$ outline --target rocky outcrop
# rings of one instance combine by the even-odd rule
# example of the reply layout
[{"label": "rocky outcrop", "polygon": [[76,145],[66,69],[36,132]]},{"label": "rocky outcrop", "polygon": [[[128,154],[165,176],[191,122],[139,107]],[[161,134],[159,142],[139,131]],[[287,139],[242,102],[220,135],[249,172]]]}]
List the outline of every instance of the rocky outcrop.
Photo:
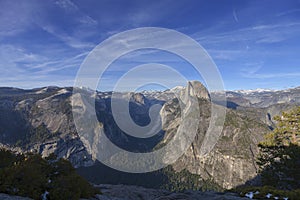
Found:
[{"label": "rocky outcrop", "polygon": [[196,97],[201,99],[210,100],[210,96],[206,88],[198,81],[188,81],[187,84],[187,86],[182,90],[180,95],[181,99],[185,102],[191,97]]},{"label": "rocky outcrop", "polygon": [[145,104],[147,100],[146,99],[144,95],[140,93],[131,93],[130,96],[131,96],[130,100],[136,103],[144,105],[142,104]]},{"label": "rocky outcrop", "polygon": [[3,200],[33,200],[31,198],[16,196],[5,194],[1,194],[0,192],[0,199]]},{"label": "rocky outcrop", "polygon": [[138,199],[149,200],[179,200],[183,199],[188,200],[202,199],[217,200],[241,200],[246,198],[239,197],[237,194],[231,193],[221,193],[209,192],[191,191],[187,191],[179,193],[171,192],[164,190],[151,189],[147,189],[142,187],[122,185],[98,185],[103,195],[97,195],[94,200],[134,200]]},{"label": "rocky outcrop", "polygon": [[[8,147],[12,149],[16,146],[18,146],[24,151],[37,152],[46,157],[53,153],[63,158],[69,159],[75,167],[82,166],[88,166],[93,164],[91,156],[86,150],[82,142],[78,136],[72,118],[72,114],[70,102],[70,98],[72,94],[72,88],[47,87],[45,88],[30,90],[13,90],[13,92],[1,93],[0,100],[1,107],[0,124],[9,127],[1,131],[0,129],[0,135],[2,135],[2,142]],[[6,133],[9,140],[5,140],[3,137]],[[10,107],[6,106],[9,101]],[[8,118],[10,114],[12,119]]]},{"label": "rocky outcrop", "polygon": [[[167,190],[152,189],[135,186],[121,185],[112,185],[104,184],[106,185],[101,185],[95,186],[100,189],[102,194],[94,195],[96,196],[88,200],[134,200],[140,199],[147,200],[183,200],[181,199],[190,200],[202,199],[217,200],[241,200],[246,199],[238,196],[238,194],[226,192],[228,193],[205,192],[195,191],[175,192],[165,191]],[[9,195],[0,193],[0,200],[33,200],[30,198]],[[80,199],[83,200],[87,200],[89,199]]]},{"label": "rocky outcrop", "polygon": [[[70,160],[75,167],[92,165],[97,157],[97,145],[101,139],[96,135],[89,135],[90,138],[85,140],[78,135],[73,119],[71,103],[72,98],[77,98],[73,105],[79,113],[92,112],[95,107],[98,121],[96,129],[91,131],[101,131],[118,146],[129,151],[138,152],[146,152],[164,146],[178,133],[195,133],[193,141],[186,151],[172,166],[177,172],[186,169],[191,173],[198,174],[204,179],[212,180],[225,188],[231,188],[237,185],[242,184],[256,175],[257,169],[254,158],[258,151],[257,144],[262,138],[264,133],[269,131],[268,126],[275,126],[271,118],[282,110],[290,106],[282,103],[299,102],[299,88],[271,94],[267,93],[259,93],[262,97],[258,96],[254,97],[256,93],[247,94],[235,92],[229,93],[231,100],[238,99],[234,102],[239,105],[234,109],[228,109],[223,129],[220,135],[212,135],[208,140],[205,133],[209,127],[211,117],[211,108],[223,105],[219,102],[211,102],[211,96],[203,85],[196,81],[189,81],[186,87],[178,87],[163,92],[159,91],[119,94],[129,98],[130,113],[134,122],[143,127],[150,123],[149,110],[153,104],[164,105],[160,111],[163,131],[145,142],[130,136],[122,131],[116,124],[112,115],[111,102],[112,92],[95,92],[80,88],[73,94],[73,88],[48,87],[29,90],[24,90],[12,88],[0,88],[0,142],[7,148],[15,148],[16,152],[25,151],[34,151],[46,156],[54,153],[59,156]],[[177,143],[178,148],[184,148],[183,141],[191,139],[188,137]],[[207,148],[207,140],[217,141],[211,148]],[[81,119],[88,124],[90,119]],[[277,98],[271,101],[273,94]],[[268,104],[261,104],[266,100]],[[246,105],[255,107],[242,107]],[[168,160],[168,155],[164,158]]]},{"label": "rocky outcrop", "polygon": [[[237,111],[231,110],[227,110],[227,114],[222,132],[219,136],[214,131],[210,137],[216,139],[216,144],[210,143],[215,146],[206,154],[202,154],[204,148],[203,144],[205,140],[211,117],[211,108],[213,105],[209,100],[209,95],[206,89],[199,83],[194,82],[189,84],[181,93],[179,101],[167,102],[162,109],[161,114],[163,119],[163,127],[166,133],[162,143],[166,144],[173,135],[177,134],[183,124],[188,120],[188,116],[183,118],[180,117],[181,104],[185,105],[193,97],[197,97],[199,102],[199,114],[197,119],[198,123],[197,133],[193,142],[182,157],[181,157],[173,164],[173,168],[177,171],[185,169],[194,174],[200,175],[203,179],[212,180],[224,188],[228,189],[243,184],[257,175],[257,167],[255,161],[255,157],[258,151],[257,146],[258,142],[262,140],[264,134],[271,130],[264,124],[255,118],[252,118]],[[192,124],[191,126],[185,126],[185,131],[189,133],[195,130]],[[195,111],[195,105],[189,108]]]}]

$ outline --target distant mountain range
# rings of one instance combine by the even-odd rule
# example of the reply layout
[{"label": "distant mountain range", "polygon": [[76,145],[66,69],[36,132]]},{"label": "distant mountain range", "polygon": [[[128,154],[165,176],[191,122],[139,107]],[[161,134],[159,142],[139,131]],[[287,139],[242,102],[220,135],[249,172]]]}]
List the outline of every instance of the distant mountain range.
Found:
[{"label": "distant mountain range", "polygon": [[266,90],[262,89],[252,90],[247,90],[227,91],[226,93],[227,101],[230,103],[234,103],[238,105],[236,106],[250,107],[263,108],[276,104],[288,103],[289,104],[295,104],[300,103],[300,87],[296,87],[296,88],[287,89],[283,90]]},{"label": "distant mountain range", "polygon": [[[143,183],[133,181],[132,176],[115,171],[96,161],[95,147],[90,140],[83,140],[77,132],[73,119],[71,101],[75,94],[77,98],[75,104],[83,112],[88,112],[87,107],[95,107],[101,131],[105,132],[109,139],[122,148],[129,151],[142,152],[148,152],[166,145],[175,134],[197,130],[195,139],[184,155],[171,165],[171,173],[177,173],[185,171],[189,174],[195,174],[205,181],[210,181],[223,188],[231,188],[245,183],[250,180],[254,181],[257,174],[257,167],[255,161],[255,157],[258,151],[257,146],[258,142],[262,140],[264,134],[273,129],[276,125],[272,118],[282,112],[300,104],[300,87],[286,90],[274,91],[259,90],[253,91],[225,91],[227,102],[221,99],[221,94],[217,92],[209,94],[203,85],[196,81],[189,81],[186,87],[178,87],[164,91],[147,91],[140,93],[121,93],[124,97],[130,95],[130,113],[133,121],[142,126],[147,125],[150,121],[148,113],[151,106],[155,104],[163,105],[160,114],[163,122],[161,131],[156,135],[143,141],[128,135],[117,126],[112,115],[111,104],[112,92],[94,92],[89,90],[77,88],[73,91],[72,87],[46,87],[27,90],[6,87],[0,88],[0,140],[1,146],[16,151],[33,151],[46,156],[54,153],[71,161],[78,171],[92,181],[99,183],[107,183],[110,178],[114,180],[109,183],[126,183],[143,185]],[[211,116],[211,105],[225,107],[227,113],[224,126],[219,139],[213,149],[206,156],[201,156],[202,146]],[[192,118],[193,105],[195,97],[200,105],[200,116]],[[95,105],[88,102],[85,98],[95,99]],[[153,180],[156,173],[148,175],[148,180]],[[145,186],[154,187],[158,185],[149,183]],[[190,124],[191,119],[197,123]],[[179,108],[184,105],[183,111]]]}]

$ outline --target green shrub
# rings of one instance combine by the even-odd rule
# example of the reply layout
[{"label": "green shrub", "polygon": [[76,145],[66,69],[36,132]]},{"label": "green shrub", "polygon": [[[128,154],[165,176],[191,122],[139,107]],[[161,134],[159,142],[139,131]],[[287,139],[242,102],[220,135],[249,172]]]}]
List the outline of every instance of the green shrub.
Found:
[{"label": "green shrub", "polygon": [[216,191],[223,191],[223,189],[217,184],[212,180],[203,180],[200,175],[190,173],[189,171],[185,169],[179,172],[174,171],[174,170],[171,166],[165,167],[167,168],[162,169],[163,173],[166,175],[167,179],[166,183],[161,188],[166,189],[172,191],[196,190],[207,191],[211,191],[209,190]]},{"label": "green shrub", "polygon": [[55,156],[51,154],[49,158],[44,159],[39,155],[33,154],[21,155],[17,155],[5,150],[0,150],[0,192],[16,195],[30,197],[34,199],[41,199],[41,195],[46,191],[49,191],[48,199],[54,200],[69,199],[89,198],[100,192],[90,185],[87,181],[77,174],[69,161],[62,159],[57,160]]},{"label": "green shrub", "polygon": [[260,167],[261,176],[263,185],[267,185],[275,187],[279,189],[299,189],[300,187],[300,120],[300,107],[297,107],[289,112],[283,113],[281,117],[277,116],[274,119],[278,121],[277,127],[270,133],[265,135],[265,140],[259,144],[260,152],[257,159],[257,162]]}]

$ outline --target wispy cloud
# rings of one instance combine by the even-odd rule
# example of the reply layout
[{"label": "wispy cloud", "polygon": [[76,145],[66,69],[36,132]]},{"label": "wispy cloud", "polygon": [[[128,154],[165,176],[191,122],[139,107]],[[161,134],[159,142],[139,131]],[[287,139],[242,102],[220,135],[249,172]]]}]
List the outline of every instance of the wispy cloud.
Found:
[{"label": "wispy cloud", "polygon": [[288,22],[290,23],[283,22],[285,23],[270,24],[266,24],[258,25],[251,28],[254,30],[265,30],[280,29],[292,27],[297,26],[299,26],[300,24],[299,22]]},{"label": "wispy cloud", "polygon": [[244,74],[246,74],[251,75],[256,73],[263,67],[264,63],[265,62],[261,61],[259,62],[255,62],[245,63],[241,70],[240,71]]},{"label": "wispy cloud", "polygon": [[[293,37],[297,37],[300,30],[300,22],[294,22],[288,23],[282,22],[275,24],[263,24],[255,26],[251,26],[244,28],[238,29],[231,31],[220,33],[213,32],[209,35],[203,35],[202,32],[197,32],[192,36],[198,41],[203,43],[214,44],[220,44],[236,42],[255,42],[274,36],[272,35],[281,36],[286,39]],[[274,42],[283,41],[281,40],[274,40]],[[293,28],[293,31],[292,31],[288,28]]]},{"label": "wispy cloud", "polygon": [[77,70],[82,62],[84,58],[89,52],[85,52],[69,57],[62,57],[55,60],[46,57],[42,55],[30,53],[30,52],[23,48],[11,45],[0,45],[0,86],[14,85],[21,87],[26,87],[30,85],[32,87],[40,86],[44,86],[49,84],[54,85],[58,84],[63,85],[63,83],[70,85],[72,79],[74,81],[74,73],[65,75],[54,73],[70,68]]},{"label": "wispy cloud", "polygon": [[43,74],[45,75],[51,72],[54,72],[69,68],[73,68],[78,69],[84,58],[89,52],[89,51],[74,56],[69,58],[59,59],[61,60],[47,62],[36,65],[32,65],[31,69],[39,69],[41,70],[36,73],[38,74]]},{"label": "wispy cloud", "polygon": [[[92,1],[59,0],[51,1],[21,1],[17,3],[9,0],[1,0],[0,5],[1,10],[0,15],[0,84],[8,83],[29,85],[31,80],[33,84],[52,84],[51,79],[61,83],[72,80],[85,56],[100,42],[112,35],[125,30],[145,26],[154,26],[165,27],[181,31],[192,37],[203,46],[219,66],[224,75],[225,81],[232,81],[245,78],[267,79],[285,77],[299,78],[297,68],[287,66],[296,66],[300,63],[298,57],[299,47],[300,24],[297,15],[300,10],[291,3],[289,6],[280,6],[281,3],[276,4],[267,10],[260,4],[267,5],[267,3],[250,2],[246,4],[242,3],[235,3],[229,6],[193,1],[164,1],[156,2],[134,1],[130,3],[122,1]],[[108,79],[113,79],[134,65],[149,62],[157,62],[173,66],[183,73],[194,74],[186,65],[182,65],[182,61],[175,56],[171,56],[156,50],[137,51],[121,58],[118,66],[108,71]],[[119,53],[118,46],[108,47],[107,52],[113,57]],[[117,41],[125,45],[131,45],[130,42],[135,40],[133,36]],[[172,48],[184,45],[182,40],[174,40]],[[166,38],[158,38],[156,42],[164,44]],[[185,47],[182,51],[193,51]],[[218,10],[218,14],[213,14],[214,10]],[[285,9],[295,7],[295,9],[285,10]],[[269,68],[271,73],[267,73]]]},{"label": "wispy cloud", "polygon": [[54,3],[56,4],[61,8],[65,10],[66,12],[75,13],[77,14],[77,21],[84,25],[97,25],[98,23],[97,21],[88,15],[82,12],[78,6],[70,0],[58,0]]},{"label": "wispy cloud", "polygon": [[281,78],[287,78],[296,77],[300,77],[300,73],[294,72],[292,73],[274,73],[264,74],[254,73],[250,74],[252,73],[243,74],[244,77],[247,78],[264,79]]},{"label": "wispy cloud", "polygon": [[36,7],[33,2],[28,1],[26,2],[18,2],[18,3],[7,0],[2,0],[4,1],[0,1],[0,6],[1,10],[0,14],[0,39],[2,38],[1,37],[10,36],[16,35],[24,31],[27,27],[31,26],[32,22],[33,12]]},{"label": "wispy cloud", "polygon": [[[237,49],[233,50],[229,49],[207,49],[207,51],[214,59],[218,60],[222,60],[231,61],[236,59],[246,52],[247,51],[247,47],[244,48],[246,49]],[[222,48],[224,48],[223,46]]]},{"label": "wispy cloud", "polygon": [[260,73],[259,71],[263,69],[264,69],[264,63],[265,62],[261,61],[256,63],[255,62],[249,63],[245,63],[243,68],[239,71],[241,71],[241,76],[245,78],[256,79],[265,79],[284,78],[291,78],[300,77],[300,72],[274,72],[277,70],[272,70],[268,73]]},{"label": "wispy cloud", "polygon": [[56,4],[60,7],[66,10],[67,11],[74,12],[78,10],[78,7],[70,0],[58,0],[54,3]]},{"label": "wispy cloud", "polygon": [[61,87],[69,86],[73,86],[74,82],[74,79],[71,78],[66,76],[67,77],[61,76],[61,77],[50,75],[50,76],[30,77],[20,76],[16,76],[12,78],[8,79],[0,79],[0,85],[1,87],[6,86],[10,86],[21,88],[28,88],[28,89],[41,87],[48,86],[63,86]]},{"label": "wispy cloud", "polygon": [[286,15],[292,14],[293,13],[300,12],[300,9],[293,9],[289,10],[282,12],[276,15],[279,17]]},{"label": "wispy cloud", "polygon": [[40,27],[47,32],[51,34],[59,39],[69,46],[77,49],[90,48],[94,47],[96,45],[90,42],[81,41],[80,38],[71,36],[63,32],[62,32],[53,26],[49,25],[41,25]]},{"label": "wispy cloud", "polygon": [[19,72],[23,72],[27,71],[23,67],[18,64],[21,63],[28,63],[43,62],[44,59],[45,61],[45,57],[35,54],[30,53],[21,47],[10,45],[0,45],[0,59],[1,59],[0,63],[2,67],[0,69],[1,73],[0,74],[4,77],[8,76],[8,74],[14,75],[12,74]]},{"label": "wispy cloud", "polygon": [[238,22],[239,22],[236,11],[234,8],[233,12],[233,16],[235,21]]}]

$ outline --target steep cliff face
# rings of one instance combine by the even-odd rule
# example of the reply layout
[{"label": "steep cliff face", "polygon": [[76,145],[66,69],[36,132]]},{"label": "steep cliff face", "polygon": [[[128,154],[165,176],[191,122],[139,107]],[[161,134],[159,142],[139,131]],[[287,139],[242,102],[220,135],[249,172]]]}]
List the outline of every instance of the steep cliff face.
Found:
[{"label": "steep cliff face", "polygon": [[[291,106],[287,104],[275,104],[265,108],[227,109],[224,127],[220,135],[212,133],[210,139],[217,141],[210,149],[204,146],[208,127],[210,123],[212,106],[219,106],[211,102],[210,95],[205,87],[197,81],[189,81],[186,87],[180,87],[162,92],[126,93],[121,95],[129,97],[130,114],[134,122],[141,126],[147,125],[150,120],[148,112],[151,106],[155,104],[163,105],[160,113],[162,120],[162,131],[158,134],[145,142],[130,136],[122,131],[116,124],[112,115],[111,104],[111,92],[96,92],[80,89],[74,95],[72,88],[49,87],[30,90],[23,90],[12,88],[0,88],[0,142],[7,148],[12,148],[16,151],[35,151],[45,156],[54,153],[61,157],[69,159],[75,167],[93,165],[97,156],[97,145],[102,139],[96,135],[89,135],[90,139],[79,137],[74,123],[71,102],[75,97],[74,108],[79,113],[92,113],[95,107],[98,121],[95,131],[102,132],[119,147],[135,152],[147,152],[165,145],[177,134],[184,133],[183,136],[190,133],[196,133],[188,150],[172,166],[177,172],[186,169],[191,173],[198,174],[205,180],[212,180],[225,188],[230,188],[244,183],[256,175],[257,169],[254,158],[257,153],[257,144],[269,130],[268,126],[274,126],[270,117]],[[182,144],[178,143],[178,148],[184,148]],[[87,117],[83,122],[90,123]],[[188,135],[183,140],[190,139]],[[164,159],[169,159],[167,154]]]},{"label": "steep cliff face", "polygon": [[[0,134],[2,137],[1,143],[11,147],[17,146],[21,147],[22,151],[33,151],[39,153],[45,157],[53,153],[57,154],[59,156],[70,160],[75,167],[80,166],[87,166],[93,164],[91,156],[86,150],[77,134],[72,118],[72,113],[70,103],[70,98],[72,94],[72,88],[64,88],[50,87],[33,90],[23,90],[13,93],[1,93],[0,100],[2,104],[1,109],[1,117],[0,124],[4,125],[5,130],[1,131]],[[7,106],[8,101],[10,106]]]},{"label": "steep cliff face", "polygon": [[257,167],[255,161],[255,156],[257,153],[257,144],[262,138],[263,134],[270,130],[265,126],[256,121],[253,122],[249,128],[244,126],[248,126],[243,119],[236,116],[232,118],[238,123],[234,125],[225,124],[223,131],[215,147],[205,156],[199,156],[199,154],[203,140],[201,138],[197,137],[183,157],[181,158],[173,165],[175,170],[188,169],[191,173],[195,173],[201,175],[205,179],[213,180],[224,188],[231,188],[238,185],[244,184],[244,183],[257,175]]},{"label": "steep cliff face", "polygon": [[[211,112],[211,104],[207,90],[199,83],[192,82],[181,92],[180,99],[184,105],[191,97],[198,97],[199,105],[198,127],[194,142],[181,158],[172,165],[177,172],[187,168],[191,173],[198,174],[205,179],[212,180],[224,188],[230,188],[244,183],[257,175],[257,167],[255,161],[255,156],[257,153],[257,143],[262,140],[264,134],[269,131],[267,125],[256,119],[233,110],[227,110],[227,114],[221,135],[216,135],[218,141],[209,153],[202,156],[203,144],[209,124]],[[166,133],[162,143],[167,143],[170,139],[172,135],[176,134],[177,129],[186,119],[180,119],[180,102],[174,101],[166,103],[162,109],[163,127]],[[195,109],[194,106],[189,109]],[[192,132],[193,127],[190,128]]]}]

